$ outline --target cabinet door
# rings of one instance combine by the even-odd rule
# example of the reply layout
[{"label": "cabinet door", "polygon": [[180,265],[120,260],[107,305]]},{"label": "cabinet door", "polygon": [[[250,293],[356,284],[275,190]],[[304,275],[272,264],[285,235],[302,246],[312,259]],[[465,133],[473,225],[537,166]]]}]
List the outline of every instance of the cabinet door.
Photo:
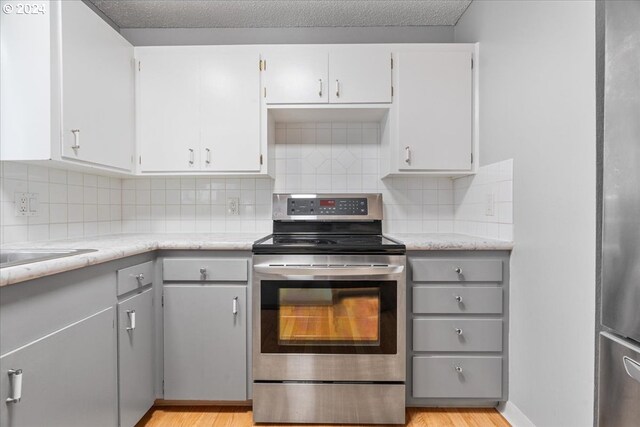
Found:
[{"label": "cabinet door", "polygon": [[328,71],[328,53],[323,50],[315,50],[309,47],[280,50],[276,53],[271,53],[266,56],[265,84],[266,92],[266,102],[270,104],[292,104],[301,103],[305,104],[322,103],[327,103],[329,98]]},{"label": "cabinet door", "polygon": [[199,124],[199,89],[200,83],[198,54],[192,49],[181,47],[179,48],[154,48],[138,55],[140,62],[140,70],[138,74],[138,126],[141,154],[140,167],[142,172],[188,171],[199,170],[199,139],[200,135]]},{"label": "cabinet door", "polygon": [[133,46],[85,5],[81,2],[61,1],[62,63],[62,156],[69,158],[127,170],[131,170],[134,144],[134,71]]},{"label": "cabinet door", "polygon": [[119,402],[120,426],[125,427],[134,426],[152,406],[155,399],[154,388],[154,365],[152,292],[150,288],[145,291],[119,303],[118,310]]},{"label": "cabinet door", "polygon": [[398,169],[403,170],[471,170],[472,136],[472,79],[471,56],[470,52],[431,52],[402,52],[397,55],[397,99],[396,97],[398,140]]},{"label": "cabinet door", "polygon": [[[117,426],[116,349],[114,329],[114,309],[110,308],[0,357],[0,425],[8,427],[59,426],[69,427],[76,426]],[[6,403],[6,399],[12,396],[14,392],[8,371],[22,369],[22,386],[21,401],[14,403]]]},{"label": "cabinet door", "polygon": [[377,47],[372,48],[364,46],[356,49],[343,49],[330,52],[329,59],[329,103],[391,103],[391,51]]},{"label": "cabinet door", "polygon": [[245,400],[247,387],[246,326],[247,307],[246,302],[246,286],[206,285],[189,286],[185,285],[170,285],[164,287],[164,398],[168,400]]},{"label": "cabinet door", "polygon": [[256,53],[214,53],[202,55],[200,62],[201,90],[200,129],[201,164],[203,170],[241,172],[260,171],[260,71],[257,66],[260,56]]}]

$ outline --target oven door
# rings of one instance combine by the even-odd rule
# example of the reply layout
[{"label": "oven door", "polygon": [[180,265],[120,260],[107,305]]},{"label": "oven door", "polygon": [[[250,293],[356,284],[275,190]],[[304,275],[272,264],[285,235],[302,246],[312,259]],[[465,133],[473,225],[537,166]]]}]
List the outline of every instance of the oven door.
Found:
[{"label": "oven door", "polygon": [[405,256],[289,255],[285,256],[255,255],[254,260],[253,291],[253,372],[255,381],[405,381]]}]

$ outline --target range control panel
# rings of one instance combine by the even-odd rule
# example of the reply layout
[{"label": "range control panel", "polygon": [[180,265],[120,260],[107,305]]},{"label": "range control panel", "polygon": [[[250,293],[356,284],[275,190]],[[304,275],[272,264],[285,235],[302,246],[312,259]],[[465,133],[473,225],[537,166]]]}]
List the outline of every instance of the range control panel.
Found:
[{"label": "range control panel", "polygon": [[351,215],[355,216],[368,215],[368,206],[366,198],[287,198],[287,213],[289,216],[304,215]]}]

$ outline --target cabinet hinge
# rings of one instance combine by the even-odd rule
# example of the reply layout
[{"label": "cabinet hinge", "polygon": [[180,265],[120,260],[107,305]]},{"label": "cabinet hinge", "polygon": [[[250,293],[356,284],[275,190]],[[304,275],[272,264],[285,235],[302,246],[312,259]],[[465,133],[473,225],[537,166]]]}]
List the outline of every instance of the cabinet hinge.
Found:
[{"label": "cabinet hinge", "polygon": [[162,386],[162,390],[164,396],[165,390],[165,383],[163,379]]},{"label": "cabinet hinge", "polygon": [[471,155],[471,164],[473,164],[473,162],[474,158],[472,157],[474,157],[472,152]]},{"label": "cabinet hinge", "polygon": [[142,164],[141,155],[139,157],[139,164],[141,165]]},{"label": "cabinet hinge", "polygon": [[260,154],[259,159],[260,165],[263,165],[263,156],[264,155]]},{"label": "cabinet hinge", "polygon": [[138,71],[141,71],[141,61],[138,61]]},{"label": "cabinet hinge", "polygon": [[472,57],[471,59],[471,67],[473,70],[474,66],[474,62]]},{"label": "cabinet hinge", "polygon": [[266,98],[267,94],[267,90],[265,86],[263,90],[264,94],[264,98]]},{"label": "cabinet hinge", "polygon": [[132,154],[130,161],[133,165],[134,162],[134,157]]},{"label": "cabinet hinge", "polygon": [[394,89],[392,85],[391,87],[391,95],[393,98],[394,94]]},{"label": "cabinet hinge", "polygon": [[392,57],[391,59],[391,69],[395,68],[394,67],[394,62]]},{"label": "cabinet hinge", "polygon": [[263,71],[263,60],[259,60],[259,71]]},{"label": "cabinet hinge", "polygon": [[164,295],[162,295],[161,298],[161,306],[164,307]]}]

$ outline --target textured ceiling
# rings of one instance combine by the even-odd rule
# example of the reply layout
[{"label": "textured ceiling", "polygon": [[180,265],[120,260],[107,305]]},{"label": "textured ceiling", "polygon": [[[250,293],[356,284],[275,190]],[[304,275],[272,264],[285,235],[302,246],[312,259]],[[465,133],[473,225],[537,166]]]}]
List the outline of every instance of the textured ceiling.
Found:
[{"label": "textured ceiling", "polygon": [[209,1],[141,0],[89,0],[94,4],[117,25],[122,28],[267,28],[290,27],[348,27],[455,25],[472,0],[371,0],[367,1],[337,0],[264,0]]}]

